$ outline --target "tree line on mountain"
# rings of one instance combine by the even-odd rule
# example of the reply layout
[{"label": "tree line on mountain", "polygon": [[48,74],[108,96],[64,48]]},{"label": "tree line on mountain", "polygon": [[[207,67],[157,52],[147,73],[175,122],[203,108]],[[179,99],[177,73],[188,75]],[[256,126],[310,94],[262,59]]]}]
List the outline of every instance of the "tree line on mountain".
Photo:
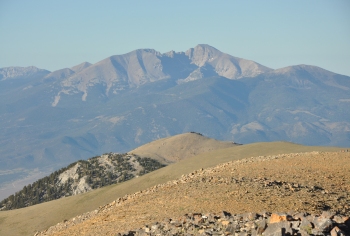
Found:
[{"label": "tree line on mountain", "polygon": [[[86,181],[93,190],[105,186],[126,181],[133,178],[136,175],[140,176],[166,166],[156,160],[145,157],[140,157],[135,155],[112,153],[107,154],[111,166],[101,161],[102,156],[96,156],[86,160],[80,160],[56,171],[45,177],[23,187],[24,188],[0,202],[0,210],[8,210],[21,208],[73,195],[74,188],[74,184],[78,183],[80,179],[86,176]],[[65,183],[61,183],[60,178],[61,174],[77,165],[79,163],[76,173],[78,174],[78,178],[69,178]],[[134,167],[133,162],[138,162],[142,168],[136,173],[137,170]]]}]

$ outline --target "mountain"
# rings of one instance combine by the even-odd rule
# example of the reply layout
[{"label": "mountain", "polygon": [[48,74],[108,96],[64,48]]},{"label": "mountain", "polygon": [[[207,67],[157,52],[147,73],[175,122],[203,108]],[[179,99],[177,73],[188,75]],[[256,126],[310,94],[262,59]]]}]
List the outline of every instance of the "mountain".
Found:
[{"label": "mountain", "polygon": [[298,65],[284,68],[262,74],[254,78],[241,80],[249,87],[254,89],[249,90],[249,111],[245,119],[243,124],[238,123],[233,126],[231,132],[235,137],[240,136],[239,142],[245,143],[254,140],[268,139],[269,140],[279,139],[284,140],[292,140],[299,143],[307,143],[311,145],[316,145],[321,142],[324,145],[332,145],[347,146],[348,144],[350,127],[347,121],[350,117],[347,108],[349,104],[348,96],[349,92],[349,77],[340,75],[330,72],[318,67],[305,65]]},{"label": "mountain", "polygon": [[74,66],[71,68],[70,69],[76,73],[78,73],[84,69],[92,65],[92,64],[88,62],[84,62],[78,65]]},{"label": "mountain", "polygon": [[0,199],[6,197],[31,182],[75,161],[110,152],[125,153],[153,140],[193,131],[216,139],[245,144],[260,141],[276,141],[281,140],[309,145],[350,146],[350,118],[349,101],[350,77],[334,73],[314,66],[298,65],[274,70],[252,61],[239,58],[226,54],[208,45],[201,44],[184,52],[161,53],[151,49],[139,49],[123,55],[114,55],[94,64],[86,63],[52,72],[32,67],[26,68],[0,68],[0,146]]},{"label": "mountain", "polygon": [[68,94],[79,93],[83,93],[82,100],[86,101],[89,91],[95,87],[99,87],[101,94],[107,97],[111,94],[116,94],[122,90],[138,87],[145,84],[171,78],[179,83],[186,82],[210,76],[217,75],[230,79],[237,79],[248,76],[254,76],[272,70],[268,68],[251,61],[234,57],[224,53],[208,45],[199,45],[184,52],[177,53],[173,51],[162,54],[152,49],[148,49],[136,50],[123,55],[112,56],[86,68],[75,74],[67,77],[62,83],[62,89],[56,96],[52,105],[56,106],[60,100],[62,93]]}]

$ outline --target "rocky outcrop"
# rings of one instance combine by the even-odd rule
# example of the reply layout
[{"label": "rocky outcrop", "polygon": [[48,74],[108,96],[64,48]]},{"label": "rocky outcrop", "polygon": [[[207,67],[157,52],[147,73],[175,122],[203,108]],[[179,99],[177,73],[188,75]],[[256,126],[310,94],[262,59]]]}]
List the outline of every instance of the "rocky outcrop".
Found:
[{"label": "rocky outcrop", "polygon": [[135,177],[137,177],[165,166],[157,161],[147,157],[142,157],[132,154],[127,154],[110,153],[94,157],[87,160],[82,160],[73,163],[66,167],[54,172],[49,176],[40,179],[32,184],[25,187],[22,190],[0,202],[0,210],[9,210],[21,208],[65,197],[84,193],[105,186],[126,181]]}]

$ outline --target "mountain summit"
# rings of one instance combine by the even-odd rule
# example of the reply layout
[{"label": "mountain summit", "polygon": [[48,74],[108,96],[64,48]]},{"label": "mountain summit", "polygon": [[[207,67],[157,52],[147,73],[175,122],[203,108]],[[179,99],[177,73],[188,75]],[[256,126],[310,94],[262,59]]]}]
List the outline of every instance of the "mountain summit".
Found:
[{"label": "mountain summit", "polygon": [[186,54],[190,59],[192,63],[198,66],[198,69],[207,67],[211,68],[216,74],[229,79],[238,79],[244,77],[251,77],[273,70],[257,63],[252,61],[239,58],[223,53],[215,48],[205,44],[200,44],[193,48],[189,49]]},{"label": "mountain summit", "polygon": [[60,99],[62,93],[69,94],[82,93],[82,100],[86,101],[90,88],[97,86],[102,86],[105,96],[118,93],[120,91],[141,86],[148,83],[166,79],[172,79],[178,83],[182,83],[203,78],[210,76],[221,76],[230,79],[238,79],[244,77],[251,77],[272,70],[255,62],[231,56],[221,52],[213,47],[204,44],[200,44],[195,47],[188,50],[185,53],[181,52],[178,53],[173,51],[162,54],[152,49],[139,49],[123,55],[111,56],[93,65],[88,64],[80,65],[69,69],[65,69],[54,72],[49,75],[50,76],[57,74],[56,77],[60,79],[65,77],[61,84],[62,88],[56,96],[52,105],[56,106]]}]

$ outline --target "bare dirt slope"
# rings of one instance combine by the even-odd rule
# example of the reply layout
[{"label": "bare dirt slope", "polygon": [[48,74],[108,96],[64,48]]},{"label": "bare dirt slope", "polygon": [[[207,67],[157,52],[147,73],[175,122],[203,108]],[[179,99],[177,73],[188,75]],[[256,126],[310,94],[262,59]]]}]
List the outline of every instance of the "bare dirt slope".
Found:
[{"label": "bare dirt slope", "polygon": [[179,161],[185,159],[207,152],[220,149],[238,146],[238,144],[232,142],[226,141],[220,141],[206,137],[196,133],[186,133],[160,139],[149,143],[139,147],[129,152],[138,155],[142,157],[149,157],[157,160],[163,163],[167,164]]},{"label": "bare dirt slope", "polygon": [[205,212],[219,212],[224,210],[233,213],[273,211],[271,212],[287,212],[294,211],[316,213],[331,209],[349,215],[350,207],[350,152],[310,152],[303,153],[263,156],[224,163],[212,168],[197,170],[180,178],[119,199],[93,212],[91,216],[83,221],[78,217],[71,221],[63,222],[43,233],[42,235],[114,235],[119,232],[138,228],[168,218],[178,218],[186,213]]},{"label": "bare dirt slope", "polygon": [[[311,147],[282,142],[272,142],[270,143],[257,143],[212,151],[195,156],[178,162],[138,178],[133,179],[124,183],[109,186],[79,195],[65,198],[17,210],[0,212],[0,235],[31,235],[38,231],[43,230],[62,221],[70,219],[82,213],[92,211],[98,208],[128,194],[132,194],[159,184],[163,184],[169,181],[180,178],[184,174],[188,174],[201,168],[209,168],[225,162],[261,155],[274,155],[288,153],[318,151],[338,151],[339,153],[340,148],[326,147]],[[120,208],[122,212],[112,217],[120,218],[118,225],[122,225],[126,222],[134,224],[128,217],[137,215],[143,219],[135,222],[143,223],[151,220],[155,220],[158,212],[167,212],[168,215],[179,214],[193,210],[182,204],[191,204],[186,199],[192,199],[186,194],[192,187],[188,186],[188,190],[179,188],[176,196],[182,196],[175,201],[181,202],[179,206],[176,202],[172,205],[167,205],[167,198],[152,202],[146,198],[137,201],[152,204],[158,209],[154,212],[152,208],[144,211],[137,209]],[[209,199],[201,203],[204,208],[202,203],[217,202],[221,202],[219,206],[225,206],[230,205],[221,199],[216,199],[217,194],[210,191],[210,196],[204,198]],[[212,187],[206,186],[209,190]],[[208,211],[213,208],[207,208]],[[252,168],[250,171],[254,172]]]}]

